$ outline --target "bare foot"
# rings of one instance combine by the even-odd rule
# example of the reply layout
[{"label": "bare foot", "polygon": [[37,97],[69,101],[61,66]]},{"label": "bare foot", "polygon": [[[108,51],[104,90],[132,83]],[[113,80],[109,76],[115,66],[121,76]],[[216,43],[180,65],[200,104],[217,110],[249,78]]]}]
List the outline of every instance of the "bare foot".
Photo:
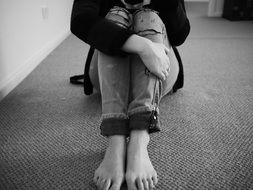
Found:
[{"label": "bare foot", "polygon": [[150,190],[154,188],[158,181],[157,176],[157,174],[151,162],[149,157],[147,148],[149,141],[149,135],[147,131],[145,130],[133,130],[130,135],[130,139],[127,150],[127,163],[126,180],[128,188],[128,190]]},{"label": "bare foot", "polygon": [[125,166],[126,144],[125,136],[116,135],[108,137],[109,141],[109,142],[103,161],[95,172],[94,177],[94,182],[99,190],[120,190],[121,184],[122,184],[124,180]]}]

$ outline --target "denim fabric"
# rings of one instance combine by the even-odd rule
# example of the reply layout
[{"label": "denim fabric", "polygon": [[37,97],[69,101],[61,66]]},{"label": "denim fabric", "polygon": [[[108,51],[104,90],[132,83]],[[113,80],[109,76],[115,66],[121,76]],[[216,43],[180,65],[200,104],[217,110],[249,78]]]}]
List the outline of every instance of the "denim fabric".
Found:
[{"label": "denim fabric", "polygon": [[170,92],[178,76],[179,69],[177,60],[167,38],[167,33],[164,25],[157,12],[145,8],[138,10],[131,14],[125,9],[120,7],[115,7],[110,10],[106,17],[108,19],[122,27],[133,29],[137,34],[158,43],[163,43],[171,50],[168,55],[170,59],[170,70],[169,75],[165,81],[160,80],[147,69],[138,55],[130,55],[125,57],[117,56],[109,56],[96,50],[93,57],[90,69],[90,77],[95,89],[101,94],[102,102],[102,123],[100,127],[102,136],[107,136],[119,134],[128,136],[131,130],[144,129],[148,130],[149,133],[160,131],[158,115],[159,111],[159,103],[162,97],[163,97]]}]

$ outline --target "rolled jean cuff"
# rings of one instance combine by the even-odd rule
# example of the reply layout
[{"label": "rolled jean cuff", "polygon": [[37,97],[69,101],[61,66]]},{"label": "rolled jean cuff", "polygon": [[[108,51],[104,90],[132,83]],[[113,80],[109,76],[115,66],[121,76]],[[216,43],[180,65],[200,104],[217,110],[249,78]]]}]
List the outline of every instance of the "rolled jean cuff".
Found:
[{"label": "rolled jean cuff", "polygon": [[160,130],[160,123],[158,117],[156,117],[156,121],[155,122],[153,116],[152,112],[148,111],[148,112],[137,113],[130,116],[129,117],[129,129],[132,130],[147,130],[149,134],[150,133],[159,132]]},{"label": "rolled jean cuff", "polygon": [[129,136],[130,131],[129,128],[129,121],[128,119],[120,118],[107,118],[103,119],[100,127],[101,133],[101,135],[106,137],[114,135],[122,135]]}]

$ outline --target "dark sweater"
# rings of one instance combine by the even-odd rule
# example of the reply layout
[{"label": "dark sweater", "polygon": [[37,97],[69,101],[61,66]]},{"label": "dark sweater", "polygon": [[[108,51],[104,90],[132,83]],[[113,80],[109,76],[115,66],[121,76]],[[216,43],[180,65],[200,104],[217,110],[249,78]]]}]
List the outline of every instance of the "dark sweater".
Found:
[{"label": "dark sweater", "polygon": [[[130,30],[121,28],[121,27],[109,21],[104,18],[108,11],[115,5],[124,6],[120,0],[74,0],[71,22],[71,29],[72,33],[85,42],[95,48],[101,51],[110,55],[116,55],[122,53],[121,48],[125,42],[134,32]],[[189,32],[190,28],[189,22],[183,9],[182,4],[179,0],[152,0],[149,7],[159,12],[159,15],[163,21],[166,27],[168,35],[169,40],[172,46],[177,46],[182,44],[185,40]]]},{"label": "dark sweater", "polygon": [[[97,49],[100,51],[109,55],[122,55],[127,54],[121,50],[121,48],[128,38],[136,32],[129,29],[125,29],[103,18],[114,5],[124,7],[123,3],[119,0],[74,0],[71,19],[71,32],[80,39],[88,44],[92,47],[89,53],[85,68],[85,74],[84,76],[86,88],[85,94],[89,94],[92,93],[92,85],[88,76],[91,57],[93,52],[92,49]],[[147,7],[159,12],[159,15],[165,25],[170,43],[173,47],[181,45],[185,40],[189,33],[190,29],[190,24],[184,8],[184,0],[151,0],[151,3]],[[183,68],[180,64],[181,69],[177,83],[182,87],[183,85]],[[129,0],[124,2],[132,3],[139,2],[139,0]]]}]

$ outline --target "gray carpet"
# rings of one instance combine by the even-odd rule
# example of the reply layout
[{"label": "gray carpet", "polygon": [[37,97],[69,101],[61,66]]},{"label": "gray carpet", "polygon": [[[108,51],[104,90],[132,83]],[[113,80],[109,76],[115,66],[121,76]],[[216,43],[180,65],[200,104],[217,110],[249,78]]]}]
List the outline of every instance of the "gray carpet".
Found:
[{"label": "gray carpet", "polygon": [[[151,158],[159,176],[158,190],[180,189],[185,190],[223,189],[230,190],[234,189],[248,190],[253,189],[253,29],[253,22],[248,21],[240,22],[231,22],[221,18],[207,18],[204,14],[203,3],[196,7],[189,3],[187,7],[192,27],[191,33],[184,45],[179,48],[182,55],[185,68],[185,87],[173,95],[166,97],[161,104],[161,112],[162,132],[152,135],[149,148]],[[69,75],[82,73],[83,67],[83,61],[86,55],[88,47],[72,35],[71,35],[54,51],[13,91],[0,103],[0,190],[18,189],[23,190],[32,189],[55,189],[59,190],[72,189],[94,189],[92,182],[93,173],[101,161],[106,145],[106,139],[99,135],[100,113],[100,96],[94,95],[89,97],[83,95],[83,88],[69,84]]]}]

